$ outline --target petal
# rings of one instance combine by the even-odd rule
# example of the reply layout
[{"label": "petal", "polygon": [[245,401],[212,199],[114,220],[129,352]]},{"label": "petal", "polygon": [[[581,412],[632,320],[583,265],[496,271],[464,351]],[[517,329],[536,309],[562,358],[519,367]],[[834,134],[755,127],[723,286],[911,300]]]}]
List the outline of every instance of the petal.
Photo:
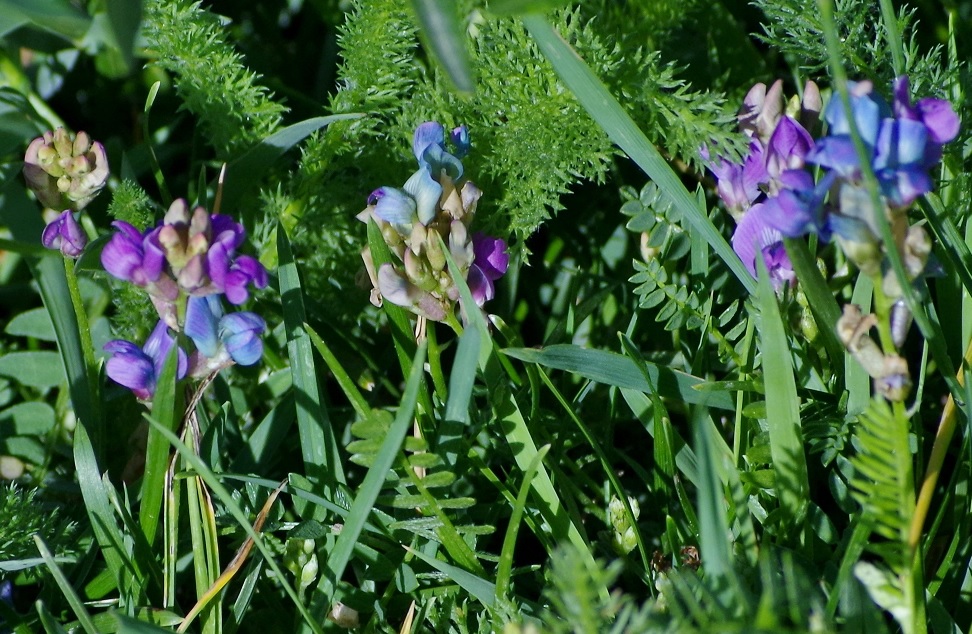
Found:
[{"label": "petal", "polygon": [[473,264],[469,269],[467,273],[466,282],[475,301],[478,306],[482,307],[485,302],[491,300],[495,295],[495,288],[492,282],[484,273],[477,264]]},{"label": "petal", "polygon": [[212,358],[216,354],[219,343],[217,333],[218,318],[217,311],[221,314],[218,298],[214,294],[206,297],[188,297],[183,331],[192,340],[196,347],[205,357]]},{"label": "petal", "polygon": [[904,119],[898,120],[888,119],[882,124],[875,148],[875,154],[873,162],[875,170],[879,170],[920,163],[924,160],[927,137],[927,129],[924,124],[918,121]]},{"label": "petal", "polygon": [[441,146],[445,140],[444,128],[439,122],[426,122],[419,125],[416,129],[413,138],[413,152],[417,160],[421,164],[423,160],[423,156],[429,146],[436,145]]},{"label": "petal", "polygon": [[233,265],[233,269],[241,271],[256,288],[261,289],[266,287],[268,282],[268,276],[265,267],[256,259],[250,256],[242,255],[237,257]]},{"label": "petal", "polygon": [[766,246],[781,242],[783,235],[768,222],[769,201],[765,203],[759,203],[748,210],[737,226],[732,238],[732,247],[752,275],[756,277],[756,255]]},{"label": "petal", "polygon": [[262,357],[263,345],[260,337],[266,328],[265,321],[257,314],[250,312],[238,312],[227,315],[220,320],[219,327],[219,335],[227,350],[236,363],[243,365],[251,365],[257,362]]},{"label": "petal", "polygon": [[58,218],[46,225],[41,237],[41,242],[44,247],[50,249],[59,249],[61,244],[61,226],[63,223],[63,212]]},{"label": "petal", "polygon": [[911,166],[902,169],[881,171],[877,175],[883,192],[893,207],[907,207],[918,197],[932,190],[932,182],[930,177],[921,167]]},{"label": "petal", "polygon": [[927,128],[929,137],[937,144],[943,144],[952,140],[957,136],[960,126],[959,118],[948,101],[930,98],[920,99],[917,105],[921,120]]},{"label": "petal", "polygon": [[784,116],[778,124],[769,141],[766,160],[767,172],[772,175],[777,175],[785,169],[802,167],[805,158],[814,145],[812,137],[802,126],[789,116]]},{"label": "petal", "polygon": [[[164,321],[160,320],[144,344],[142,349],[146,356],[152,360],[155,370],[156,378],[161,372],[166,359],[175,343],[174,339],[169,333],[168,327]],[[187,359],[185,353],[179,348],[177,354],[177,378],[184,378],[187,368]]]},{"label": "petal", "polygon": [[136,346],[130,342],[121,340],[114,340],[105,345],[105,350],[113,355],[106,363],[106,374],[116,382],[130,389],[149,395],[154,391],[156,378],[153,361]]},{"label": "petal", "polygon": [[224,342],[227,350],[233,360],[238,364],[242,366],[248,366],[256,364],[262,358],[263,350],[263,346],[262,339],[258,336],[251,332],[243,332],[245,333],[234,334],[227,337]]},{"label": "petal", "polygon": [[104,269],[115,278],[131,282],[134,271],[141,266],[143,254],[139,244],[133,242],[126,233],[120,232],[113,235],[102,251],[100,258]]},{"label": "petal", "polygon": [[453,129],[450,134],[450,139],[455,149],[455,156],[459,159],[463,158],[468,152],[471,146],[471,144],[467,126],[462,125]]},{"label": "petal", "polygon": [[851,176],[859,170],[859,162],[856,149],[849,135],[841,135],[837,136],[829,136],[819,140],[813,150],[808,153],[806,160],[811,163],[835,170],[843,176]]},{"label": "petal", "polygon": [[413,198],[401,190],[391,187],[381,187],[372,194],[376,201],[374,211],[375,215],[381,219],[394,225],[407,226],[414,221],[416,209],[416,203]]},{"label": "petal", "polygon": [[481,233],[477,233],[473,235],[474,263],[489,280],[496,280],[506,273],[510,259],[505,241]]},{"label": "petal", "polygon": [[442,321],[446,316],[445,310],[441,303],[429,293],[420,289],[406,280],[389,264],[383,264],[378,271],[378,289],[384,299],[392,303],[409,309],[413,312],[434,321]]},{"label": "petal", "polygon": [[[426,225],[435,217],[438,203],[442,194],[442,186],[432,178],[430,171],[426,168],[419,168],[408,180],[403,187],[414,199],[415,210],[421,223]],[[379,210],[376,205],[376,213],[384,219]],[[379,201],[378,206],[383,202]]]}]

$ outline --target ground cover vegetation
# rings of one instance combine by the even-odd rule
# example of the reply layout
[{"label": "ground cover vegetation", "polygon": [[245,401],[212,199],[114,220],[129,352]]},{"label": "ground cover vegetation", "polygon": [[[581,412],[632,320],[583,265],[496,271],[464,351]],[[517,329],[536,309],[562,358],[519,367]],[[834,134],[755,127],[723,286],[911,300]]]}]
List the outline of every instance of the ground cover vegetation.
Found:
[{"label": "ground cover vegetation", "polygon": [[963,632],[972,627],[972,458],[966,366],[972,359],[972,246],[969,109],[972,2],[895,4],[888,0],[754,1],[271,0],[257,3],[174,0],[0,0],[0,632],[553,632]]}]

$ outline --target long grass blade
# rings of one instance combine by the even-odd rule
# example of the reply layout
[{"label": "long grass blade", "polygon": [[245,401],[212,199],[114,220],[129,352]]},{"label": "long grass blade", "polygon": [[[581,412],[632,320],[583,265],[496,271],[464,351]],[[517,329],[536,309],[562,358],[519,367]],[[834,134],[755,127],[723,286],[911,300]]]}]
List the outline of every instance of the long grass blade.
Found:
[{"label": "long grass blade", "polygon": [[775,474],[775,487],[783,515],[782,519],[784,530],[800,531],[806,514],[809,491],[809,482],[801,430],[799,404],[788,343],[775,293],[764,264],[761,258],[758,263],[759,269],[759,302],[762,324],[759,341],[762,354],[763,372],[766,395],[766,419],[769,426],[770,446]]},{"label": "long grass blade", "polygon": [[558,75],[592,117],[608,135],[657,185],[672,201],[693,229],[701,234],[750,293],[755,293],[756,287],[755,281],[723,236],[701,210],[696,199],[689,193],[676,174],[598,77],[542,15],[525,15],[521,19],[544,55],[551,63]]},{"label": "long grass blade", "polygon": [[305,471],[309,478],[329,491],[338,483],[345,483],[345,478],[341,458],[327,412],[321,401],[310,339],[303,328],[306,318],[298,270],[291,251],[290,242],[283,225],[278,223],[277,230],[277,248],[280,261],[278,275],[284,318],[287,334],[287,347],[293,378],[293,388],[296,399],[297,422]]},{"label": "long grass blade", "polygon": [[39,552],[52,574],[60,590],[78,619],[83,630],[88,634],[99,634],[98,630],[75,590],[66,576],[54,560],[53,556],[42,538],[35,534],[33,538]]}]

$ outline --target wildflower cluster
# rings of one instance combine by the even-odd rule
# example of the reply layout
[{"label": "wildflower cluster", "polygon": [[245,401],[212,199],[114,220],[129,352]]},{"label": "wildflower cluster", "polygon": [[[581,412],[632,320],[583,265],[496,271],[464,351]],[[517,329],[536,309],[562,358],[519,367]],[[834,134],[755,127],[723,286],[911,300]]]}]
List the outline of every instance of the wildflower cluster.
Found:
[{"label": "wildflower cluster", "polygon": [[178,350],[178,377],[203,376],[232,364],[252,365],[262,357],[261,335],[266,327],[264,320],[252,312],[224,313],[220,296],[237,306],[249,298],[249,287],[264,288],[268,282],[265,268],[255,258],[237,253],[246,236],[242,225],[225,215],[211,214],[199,206],[190,211],[184,199],[173,202],[159,225],[143,232],[123,220],[112,223],[117,230],[103,250],[100,258],[106,271],[118,279],[130,282],[146,290],[158,312],[159,322],[142,348],[124,340],[108,342],[105,349],[113,355],[105,368],[110,378],[131,389],[140,400],[150,398],[165,359],[175,342],[170,330],[183,332],[194,344],[195,351],[190,355]]},{"label": "wildflower cluster", "polygon": [[[262,357],[261,335],[267,327],[260,316],[246,311],[225,315],[219,297],[223,294],[232,305],[243,304],[249,297],[248,287],[264,288],[268,283],[266,270],[255,258],[237,253],[245,238],[243,226],[225,215],[210,214],[201,206],[190,211],[184,199],[173,201],[160,225],[143,232],[123,220],[112,223],[117,230],[101,252],[101,261],[106,271],[116,278],[136,284],[148,292],[161,318],[142,348],[124,339],[106,343],[105,350],[112,355],[105,367],[109,377],[132,390],[140,400],[152,397],[163,363],[176,342],[170,330],[183,331],[196,347],[190,356],[178,349],[178,376],[203,376],[234,363],[251,366]],[[93,200],[107,182],[109,169],[104,147],[82,131],[73,137],[61,127],[31,141],[25,155],[24,176],[28,185],[52,218],[40,237],[45,247],[58,250],[66,257],[78,258],[89,240],[75,214]]]},{"label": "wildflower cluster", "polygon": [[[907,76],[895,80],[891,106],[874,92],[870,81],[848,84],[849,110],[836,95],[823,112],[828,134],[815,142],[807,131],[815,122],[821,103],[818,89],[808,82],[798,119],[782,112],[781,83],[777,82],[768,92],[761,83],[750,91],[739,118],[742,129],[752,136],[749,154],[740,165],[721,161],[711,166],[719,182],[718,193],[737,221],[732,245],[751,272],[761,251],[776,287],[797,281],[781,242],[783,237],[795,238],[813,232],[825,241],[834,238],[850,261],[873,280],[885,307],[901,305],[902,289],[886,255],[895,248],[904,264],[909,284],[925,272],[932,244],[923,227],[910,224],[906,212],[917,198],[933,189],[930,171],[941,159],[943,145],[958,136],[959,120],[948,101],[926,97],[912,105]],[[866,333],[882,319],[891,319],[890,310],[883,316],[863,315],[856,306],[847,306],[837,328],[843,343],[874,379],[877,391],[893,400],[903,400],[911,387],[906,364],[894,349],[902,344],[897,340],[888,342],[883,351]],[[878,181],[879,195],[874,198],[865,183],[862,159]],[[884,244],[879,226],[886,221],[895,243]],[[864,152],[856,148],[851,128],[858,133]],[[807,167],[817,166],[817,178]]]},{"label": "wildflower cluster", "polygon": [[456,128],[449,134],[453,152],[446,150],[444,126],[434,121],[419,125],[414,134],[413,151],[418,163],[418,169],[401,188],[381,187],[368,196],[368,205],[357,217],[364,222],[374,221],[398,263],[385,263],[376,269],[369,248],[361,252],[372,286],[372,302],[379,306],[384,299],[429,320],[442,321],[452,318],[459,291],[447,268],[445,248],[464,277],[477,304],[481,306],[495,295],[495,282],[506,272],[509,262],[506,243],[500,239],[469,231],[482,192],[470,181],[464,181],[461,159],[469,150],[469,137],[465,127]]},{"label": "wildflower cluster", "polygon": [[76,213],[80,211],[97,196],[107,182],[109,171],[106,153],[102,145],[94,141],[83,131],[73,136],[62,127],[52,132],[48,131],[30,143],[25,155],[23,174],[28,185],[45,209],[44,214],[49,222],[41,237],[42,244],[48,248],[60,251],[65,257],[78,258],[88,243],[88,238],[78,221]]}]

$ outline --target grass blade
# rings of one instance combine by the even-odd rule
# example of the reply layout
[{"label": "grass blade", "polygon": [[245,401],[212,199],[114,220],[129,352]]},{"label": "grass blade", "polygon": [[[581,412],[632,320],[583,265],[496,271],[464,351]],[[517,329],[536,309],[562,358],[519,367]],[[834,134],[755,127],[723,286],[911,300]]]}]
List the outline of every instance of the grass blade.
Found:
[{"label": "grass blade", "polygon": [[280,263],[278,270],[279,287],[287,336],[287,346],[293,378],[293,388],[296,400],[297,421],[305,472],[312,481],[330,491],[336,483],[344,483],[345,479],[340,455],[329,418],[321,400],[310,340],[303,327],[306,317],[299,276],[290,246],[290,241],[282,224],[277,225],[277,246]]},{"label": "grass blade", "polygon": [[364,527],[387,476],[397,460],[404,439],[411,427],[422,380],[425,349],[423,344],[418,349],[412,361],[412,370],[407,381],[405,391],[394,420],[385,438],[373,464],[369,469],[358,491],[341,531],[322,569],[317,593],[310,609],[320,619],[330,608],[329,603],[349,561],[358,538]]},{"label": "grass blade", "polygon": [[617,145],[624,151],[671,200],[694,230],[700,233],[723,260],[748,292],[756,293],[755,281],[723,236],[700,209],[697,200],[688,192],[675,173],[603,83],[542,15],[526,15],[520,19],[561,79],[591,116]]},{"label": "grass blade", "polygon": [[783,531],[800,529],[806,516],[809,487],[808,475],[801,432],[799,405],[789,347],[776,296],[763,261],[759,258],[759,294],[758,299],[762,322],[759,341],[762,354],[763,373],[766,395],[766,419],[769,426],[770,446],[776,480],[776,490],[782,512]]},{"label": "grass blade", "polygon": [[472,78],[471,65],[463,37],[463,33],[458,16],[456,5],[452,0],[413,0],[412,4],[422,26],[423,33],[432,51],[458,90],[465,93],[472,93],[475,87]]},{"label": "grass blade", "polygon": [[638,390],[647,394],[657,394],[666,398],[672,398],[688,403],[728,410],[734,410],[734,403],[728,393],[711,390],[702,391],[695,387],[705,384],[703,380],[688,374],[642,360],[651,382],[645,378],[635,361],[616,353],[566,344],[557,344],[539,349],[531,348],[509,348],[502,350],[504,354],[523,361],[570,372],[597,382],[618,387]]},{"label": "grass blade", "polygon": [[33,538],[41,556],[50,570],[59,588],[78,619],[81,626],[87,634],[99,634],[98,630],[76,592],[63,572],[54,560],[53,556],[43,540],[39,535],[35,534]]}]

